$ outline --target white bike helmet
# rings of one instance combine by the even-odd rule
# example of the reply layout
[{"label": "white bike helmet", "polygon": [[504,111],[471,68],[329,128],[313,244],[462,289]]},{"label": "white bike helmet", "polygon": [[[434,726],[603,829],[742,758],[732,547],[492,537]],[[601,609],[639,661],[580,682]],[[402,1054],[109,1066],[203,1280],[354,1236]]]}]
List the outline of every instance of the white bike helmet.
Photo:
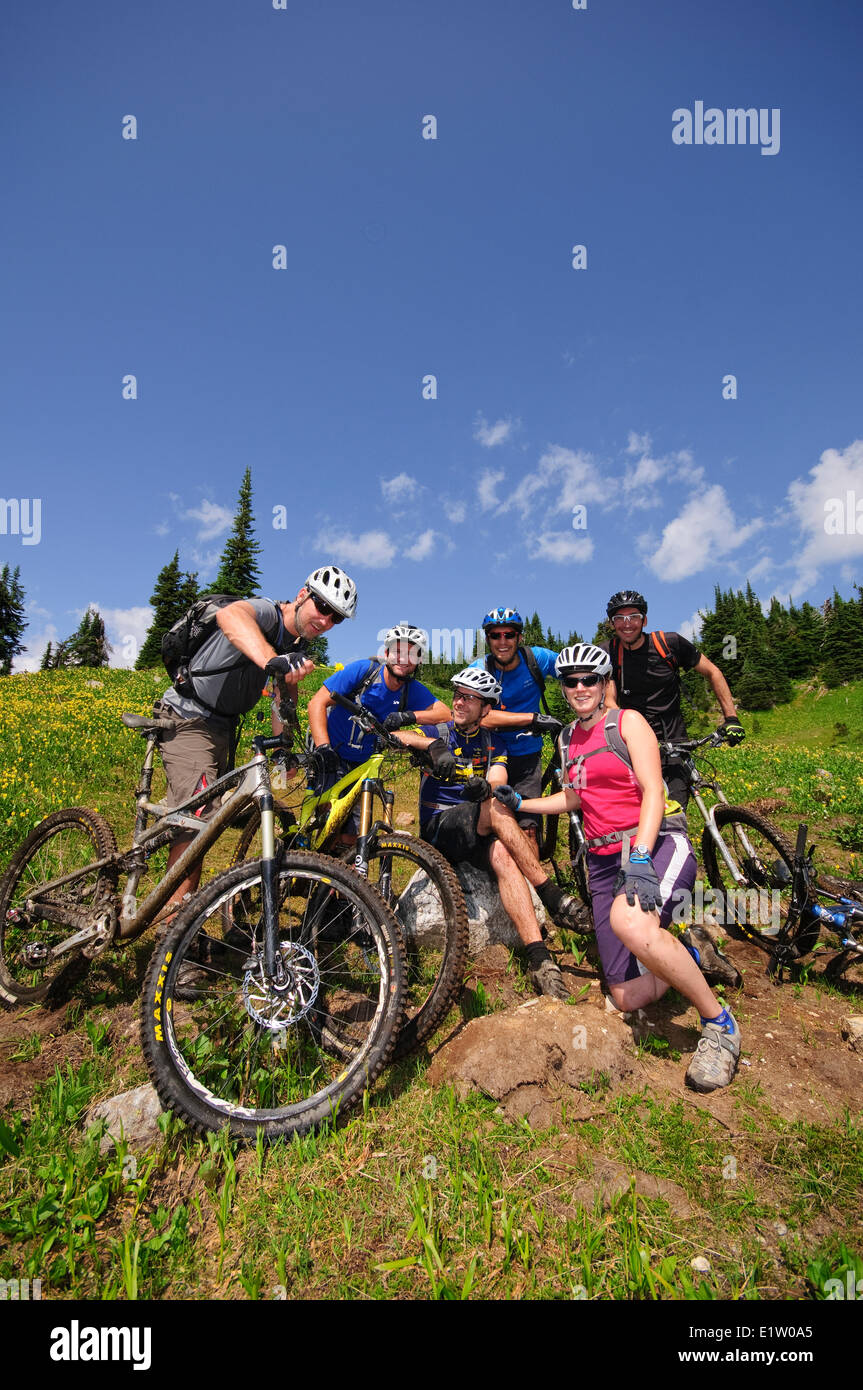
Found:
[{"label": "white bike helmet", "polygon": [[493,704],[497,704],[500,698],[502,687],[492,674],[483,668],[477,667],[468,667],[452,676],[450,682],[453,687],[461,687]]},{"label": "white bike helmet", "polygon": [[426,631],[406,621],[401,621],[385,633],[383,645],[385,651],[400,642],[406,642],[419,649],[420,654],[419,661],[421,662],[427,658],[429,650],[429,639]]},{"label": "white bike helmet", "polygon": [[581,643],[564,648],[556,658],[555,673],[558,678],[577,670],[594,672],[600,676],[607,677],[611,675],[612,667],[611,657],[605,650],[591,644]]},{"label": "white bike helmet", "polygon": [[330,606],[343,618],[354,618],[357,604],[357,589],[355,584],[345,572],[338,567],[330,565],[316,569],[308,578],[305,586],[315,598],[319,598]]}]

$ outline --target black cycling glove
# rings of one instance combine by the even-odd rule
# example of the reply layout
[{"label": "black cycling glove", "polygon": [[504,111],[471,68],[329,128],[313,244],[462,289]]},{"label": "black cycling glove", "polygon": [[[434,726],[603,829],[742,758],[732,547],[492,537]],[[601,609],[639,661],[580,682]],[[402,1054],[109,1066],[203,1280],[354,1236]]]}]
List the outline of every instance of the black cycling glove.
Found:
[{"label": "black cycling glove", "polygon": [[612,895],[616,896],[623,888],[629,905],[634,906],[637,899],[643,912],[660,911],[662,906],[662,899],[659,881],[652,860],[648,858],[644,860],[631,860],[619,870]]},{"label": "black cycling glove", "polygon": [[501,785],[494,788],[493,794],[494,798],[507,808],[513,812],[517,812],[522,804],[522,797],[515,789],[508,785]]},{"label": "black cycling glove", "polygon": [[536,714],[533,719],[529,727],[531,732],[547,735],[556,740],[559,736],[564,726],[561,721],[552,716],[543,714]]},{"label": "black cycling glove", "polygon": [[274,656],[269,660],[264,669],[268,675],[285,675],[293,673],[302,668],[309,659],[305,653],[295,653]]},{"label": "black cycling glove", "polygon": [[483,777],[474,776],[468,779],[464,786],[463,800],[472,803],[485,801],[491,794],[491,788],[487,780]]},{"label": "black cycling glove", "polygon": [[444,780],[452,776],[456,768],[456,758],[445,740],[439,738],[433,741],[425,751],[429,759],[435,777]]},{"label": "black cycling glove", "polygon": [[718,731],[729,745],[733,746],[743,741],[746,737],[745,732],[739,720],[735,715],[725,719],[723,723],[718,727]]},{"label": "black cycling glove", "polygon": [[340,761],[337,751],[328,743],[315,747],[314,754],[317,766],[323,778],[338,772]]},{"label": "black cycling glove", "polygon": [[383,722],[384,729],[388,732],[393,732],[412,724],[416,722],[415,714],[411,711],[405,711],[403,712],[393,712],[387,715]]}]

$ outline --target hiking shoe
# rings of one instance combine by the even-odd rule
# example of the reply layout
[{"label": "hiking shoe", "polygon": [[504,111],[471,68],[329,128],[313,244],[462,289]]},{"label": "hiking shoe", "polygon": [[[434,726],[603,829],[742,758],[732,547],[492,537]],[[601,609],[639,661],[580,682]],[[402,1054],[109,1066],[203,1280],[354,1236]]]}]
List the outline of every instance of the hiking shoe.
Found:
[{"label": "hiking shoe", "polygon": [[681,940],[685,946],[696,948],[699,954],[699,968],[709,984],[722,984],[732,988],[738,988],[742,982],[740,972],[730,959],[716,948],[708,933],[702,927],[690,927],[683,933]]},{"label": "hiking shoe", "polygon": [[541,995],[565,1001],[569,998],[571,991],[564,980],[560,967],[550,958],[545,960],[535,969],[530,972],[531,982]]},{"label": "hiking shoe", "polygon": [[732,1019],[733,1031],[727,1032],[717,1024],[710,1022],[704,1024],[696,1052],[686,1072],[686,1083],[692,1088],[700,1092],[708,1092],[729,1085],[736,1072],[741,1043],[740,1032],[736,1021]]},{"label": "hiking shoe", "polygon": [[554,885],[550,885],[540,896],[546,911],[556,927],[583,934],[589,931],[589,914],[580,902]]}]

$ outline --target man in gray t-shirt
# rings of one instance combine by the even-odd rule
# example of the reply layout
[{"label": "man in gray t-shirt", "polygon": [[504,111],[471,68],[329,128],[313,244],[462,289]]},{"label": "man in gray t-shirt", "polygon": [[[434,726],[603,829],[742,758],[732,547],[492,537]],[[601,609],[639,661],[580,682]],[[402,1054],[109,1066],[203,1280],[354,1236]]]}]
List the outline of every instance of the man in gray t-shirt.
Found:
[{"label": "man in gray t-shirt", "polygon": [[[268,675],[277,675],[293,693],[301,680],[315,668],[305,654],[309,641],[356,612],[356,586],[344,572],[332,565],[315,569],[292,602],[256,598],[239,600],[217,611],[218,629],[194,655],[188,667],[195,696],[181,695],[172,685],[156,703],[154,713],[174,726],[164,733],[159,745],[168,783],[168,807],[179,806],[227,772],[238,717],[255,707]],[[170,922],[184,896],[197,888],[201,871],[200,863],[177,888],[162,914]],[[168,868],[179,858],[194,837],[182,834],[171,846]],[[214,806],[199,813],[203,816],[215,814]]]}]

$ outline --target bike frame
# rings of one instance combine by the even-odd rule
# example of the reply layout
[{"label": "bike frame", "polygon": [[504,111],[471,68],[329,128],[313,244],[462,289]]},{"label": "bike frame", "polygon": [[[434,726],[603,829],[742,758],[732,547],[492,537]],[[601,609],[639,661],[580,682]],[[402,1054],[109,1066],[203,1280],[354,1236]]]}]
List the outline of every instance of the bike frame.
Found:
[{"label": "bike frame", "polygon": [[[266,920],[274,906],[274,870],[275,848],[274,809],[266,751],[283,746],[281,738],[253,738],[254,757],[250,762],[229,772],[179,806],[172,809],[149,801],[155,748],[159,734],[158,728],[147,731],[147,748],[136,794],[137,814],[132,846],[39,886],[26,898],[46,919],[64,924],[70,920],[70,911],[59,905],[41,902],[43,895],[104,869],[126,870],[127,876],[114,926],[111,911],[101,913],[91,926],[79,931],[52,949],[53,959],[73,949],[97,943],[100,949],[116,939],[124,941],[134,940],[146,930],[173,893],[237,814],[253,800],[259,804],[261,816],[263,873],[262,888]],[[136,894],[148,858],[160,847],[172,840],[175,828],[193,833],[193,841],[139,906]],[[195,813],[233,788],[237,789],[209,821],[202,821]],[[147,827],[147,819],[154,816],[155,824]],[[266,967],[275,966],[275,957]]]}]

